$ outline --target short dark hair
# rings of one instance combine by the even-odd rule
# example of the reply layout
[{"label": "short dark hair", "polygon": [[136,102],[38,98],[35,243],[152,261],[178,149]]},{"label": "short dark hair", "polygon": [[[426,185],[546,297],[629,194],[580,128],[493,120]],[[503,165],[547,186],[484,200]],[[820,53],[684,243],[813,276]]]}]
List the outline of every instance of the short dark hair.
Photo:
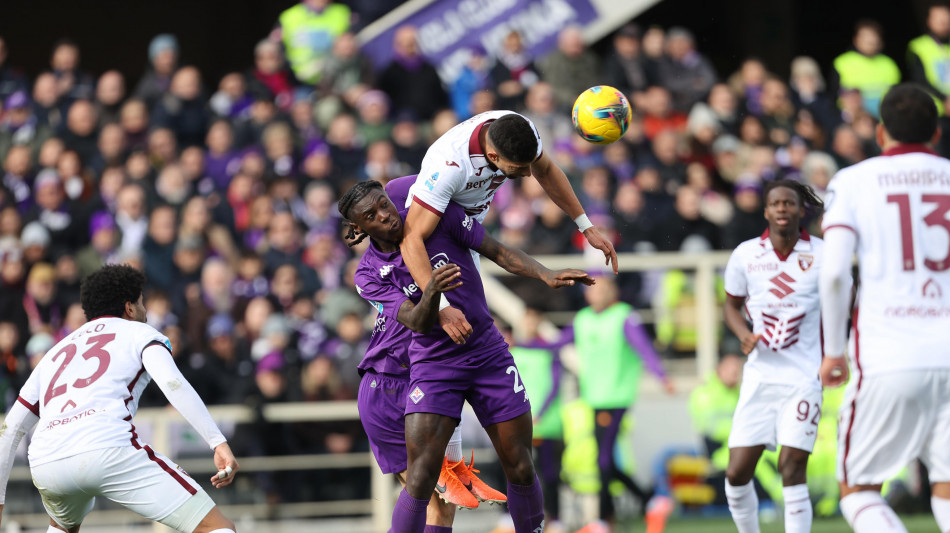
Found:
[{"label": "short dark hair", "polygon": [[883,38],[883,28],[881,24],[875,20],[866,18],[856,21],[854,33],[855,35],[863,29],[867,29],[875,32],[878,36]]},{"label": "short dark hair", "polygon": [[534,130],[526,119],[520,115],[513,113],[503,116],[490,123],[487,136],[496,149],[499,155],[515,163],[529,163],[534,162],[537,156],[539,139]]},{"label": "short dark hair", "polygon": [[[338,202],[338,208],[340,213],[343,217],[343,224],[351,223],[349,213],[351,209],[371,192],[374,190],[385,190],[380,182],[373,180],[369,180],[358,183],[345,192]],[[345,236],[348,246],[355,246],[364,240],[368,234],[364,233],[357,234],[351,226]]]},{"label": "short dark hair", "polygon": [[806,213],[813,215],[820,215],[824,208],[823,202],[816,194],[812,187],[796,181],[788,179],[776,179],[765,183],[763,190],[763,203],[767,203],[768,196],[772,190],[782,187],[787,188],[795,192],[798,198],[800,206],[804,208]]},{"label": "short dark hair", "polygon": [[929,142],[936,132],[938,118],[937,109],[932,97],[923,89],[913,83],[902,83],[891,88],[882,100],[880,107],[880,115],[884,126],[888,134],[896,141],[903,143],[920,144]]},{"label": "short dark hair", "polygon": [[135,303],[142,295],[146,279],[143,273],[127,265],[107,265],[83,279],[81,283],[80,295],[81,305],[88,321],[104,316],[122,317],[125,310],[125,303],[130,302]]}]

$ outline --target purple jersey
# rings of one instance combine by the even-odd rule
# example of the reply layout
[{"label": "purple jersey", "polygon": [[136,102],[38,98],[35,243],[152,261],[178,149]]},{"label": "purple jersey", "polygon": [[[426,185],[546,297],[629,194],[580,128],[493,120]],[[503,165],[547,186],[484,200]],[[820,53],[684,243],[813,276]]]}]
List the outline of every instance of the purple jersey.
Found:
[{"label": "purple jersey", "polygon": [[410,175],[391,180],[386,184],[385,189],[393,205],[397,206],[401,209],[406,204],[409,194],[410,189],[416,180],[417,175]]},{"label": "purple jersey", "polygon": [[381,252],[371,243],[358,265],[354,280],[358,293],[372,305],[378,312],[367,351],[358,367],[361,372],[371,369],[377,372],[395,375],[408,375],[409,353],[412,332],[397,320],[398,311],[404,301],[408,300],[407,296],[387,279],[396,266],[405,269],[400,253],[385,254]]}]

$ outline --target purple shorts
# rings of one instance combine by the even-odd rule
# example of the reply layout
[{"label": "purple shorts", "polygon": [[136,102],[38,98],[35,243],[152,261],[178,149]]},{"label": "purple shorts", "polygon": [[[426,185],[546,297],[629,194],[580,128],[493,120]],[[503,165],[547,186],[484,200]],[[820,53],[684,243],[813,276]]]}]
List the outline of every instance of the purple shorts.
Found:
[{"label": "purple shorts", "polygon": [[383,474],[401,473],[407,469],[407,452],[405,440],[405,430],[404,415],[409,387],[409,375],[395,376],[388,374],[379,374],[368,370],[361,379],[358,395],[358,407],[361,422],[368,437],[371,449]]},{"label": "purple shorts", "polygon": [[472,366],[436,361],[418,361],[411,366],[405,414],[418,413],[432,413],[460,419],[464,400],[469,402],[483,427],[510,420],[530,411],[530,403],[513,358],[506,348],[502,353],[485,358]]}]

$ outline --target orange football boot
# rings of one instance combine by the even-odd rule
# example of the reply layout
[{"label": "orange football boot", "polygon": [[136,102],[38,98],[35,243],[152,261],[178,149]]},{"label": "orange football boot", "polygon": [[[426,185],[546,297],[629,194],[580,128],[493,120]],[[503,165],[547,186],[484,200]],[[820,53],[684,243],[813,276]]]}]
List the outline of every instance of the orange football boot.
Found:
[{"label": "orange football boot", "polygon": [[440,499],[450,504],[463,508],[473,509],[478,507],[479,503],[478,499],[467,488],[460,480],[453,470],[458,463],[449,463],[447,458],[443,458],[443,463],[435,489]]},{"label": "orange football boot", "polygon": [[481,472],[474,468],[474,450],[472,450],[471,461],[467,464],[462,460],[452,466],[452,470],[462,484],[481,502],[498,503],[503,503],[507,501],[506,495],[492,488],[480,479],[476,474]]}]

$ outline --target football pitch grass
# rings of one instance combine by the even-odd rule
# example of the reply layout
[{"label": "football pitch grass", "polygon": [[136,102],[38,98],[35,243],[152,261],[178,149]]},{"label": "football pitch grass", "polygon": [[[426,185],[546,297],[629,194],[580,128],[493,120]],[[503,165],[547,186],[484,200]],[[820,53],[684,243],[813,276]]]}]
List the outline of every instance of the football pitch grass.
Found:
[{"label": "football pitch grass", "polygon": [[[731,519],[726,517],[704,518],[693,518],[671,519],[663,533],[736,533],[736,528]],[[939,531],[933,517],[928,514],[917,514],[913,515],[902,515],[901,518],[909,533],[935,533]],[[812,533],[846,533],[852,531],[841,516],[830,518],[816,518],[811,529]],[[775,522],[760,525],[762,533],[780,533],[784,531],[784,522],[780,514]],[[619,533],[638,533],[644,530],[642,522],[638,524],[629,524]]]}]

